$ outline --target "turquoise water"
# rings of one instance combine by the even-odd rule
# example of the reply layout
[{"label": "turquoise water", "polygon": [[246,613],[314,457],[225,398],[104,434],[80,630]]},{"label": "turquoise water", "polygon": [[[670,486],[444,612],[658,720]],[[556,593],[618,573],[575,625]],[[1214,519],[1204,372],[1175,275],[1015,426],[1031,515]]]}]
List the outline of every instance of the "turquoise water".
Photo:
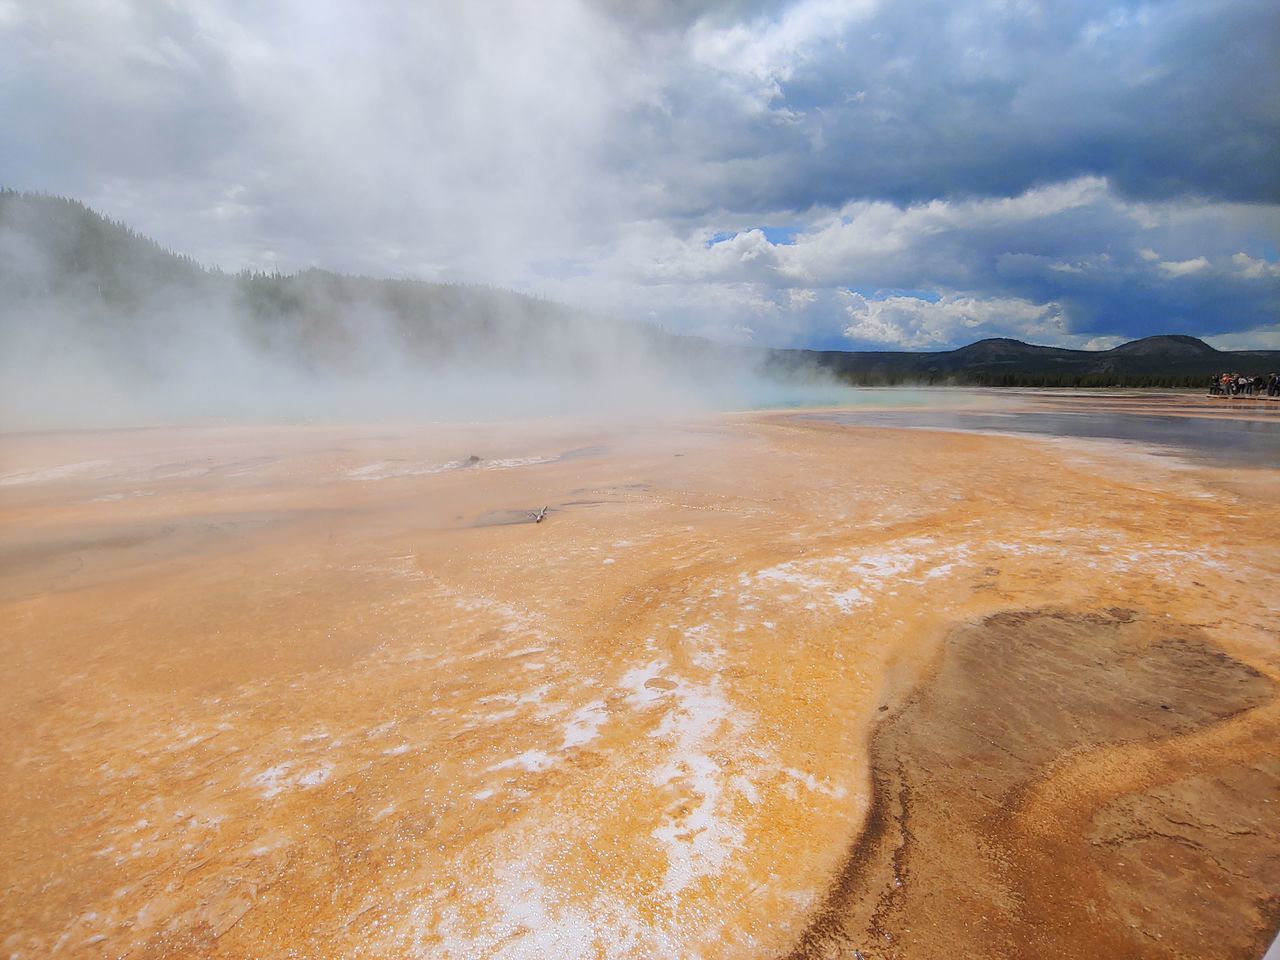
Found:
[{"label": "turquoise water", "polygon": [[966,403],[973,403],[980,395],[971,391],[893,387],[854,387],[822,386],[804,387],[761,383],[749,391],[744,406],[749,409],[762,410],[776,410],[826,408],[838,409],[851,408],[917,407],[922,408],[953,404],[961,397]]}]

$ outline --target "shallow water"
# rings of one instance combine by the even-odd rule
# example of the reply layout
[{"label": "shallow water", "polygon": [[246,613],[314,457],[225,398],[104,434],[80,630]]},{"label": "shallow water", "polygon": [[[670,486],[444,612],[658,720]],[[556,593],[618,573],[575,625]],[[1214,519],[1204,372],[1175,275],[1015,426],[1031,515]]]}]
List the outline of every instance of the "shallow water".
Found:
[{"label": "shallow water", "polygon": [[1280,416],[1263,419],[1232,419],[1101,412],[1050,412],[1031,410],[1003,412],[922,408],[915,410],[856,410],[818,414],[814,417],[846,425],[905,429],[948,430],[1126,441],[1155,446],[1167,452],[1202,461],[1214,461],[1241,467],[1280,467]]}]

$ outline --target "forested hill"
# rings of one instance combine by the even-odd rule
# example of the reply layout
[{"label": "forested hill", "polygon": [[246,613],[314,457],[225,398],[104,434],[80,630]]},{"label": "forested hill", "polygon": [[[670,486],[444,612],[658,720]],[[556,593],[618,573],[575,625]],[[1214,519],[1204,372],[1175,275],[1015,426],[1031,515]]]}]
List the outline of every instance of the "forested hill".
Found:
[{"label": "forested hill", "polygon": [[652,345],[670,339],[650,326],[603,320],[552,302],[495,288],[347,276],[314,269],[290,275],[245,272],[233,274],[205,268],[72,200],[3,190],[0,194],[0,328],[9,342],[55,331],[111,353],[113,361],[153,358],[162,342],[176,338],[193,346],[232,339],[250,349],[316,373],[337,373],[393,363],[420,369],[478,362],[493,367],[573,369],[597,359],[596,354]]}]

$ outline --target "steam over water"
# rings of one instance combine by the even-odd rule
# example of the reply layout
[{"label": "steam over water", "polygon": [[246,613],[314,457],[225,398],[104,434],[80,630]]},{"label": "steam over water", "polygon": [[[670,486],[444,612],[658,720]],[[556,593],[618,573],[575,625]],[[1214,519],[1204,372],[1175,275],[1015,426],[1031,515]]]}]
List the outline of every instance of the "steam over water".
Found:
[{"label": "steam over water", "polygon": [[9,435],[1,473],[5,723],[0,798],[13,826],[0,841],[9,876],[1,926],[12,955],[240,955],[773,957],[792,949],[823,906],[872,805],[869,740],[874,724],[924,677],[948,629],[1003,609],[1050,604],[1085,609],[1121,604],[1203,623],[1232,595],[1235,654],[1274,674],[1276,666],[1258,654],[1267,602],[1278,582],[1273,548],[1248,583],[1203,544],[1224,532],[1254,546],[1275,508],[1244,489],[1226,506],[1218,478],[1144,461],[1141,487],[1119,454],[981,436],[855,430],[778,415],[712,415],[616,429],[576,421],[450,426],[213,427]]},{"label": "steam over water", "polygon": [[773,405],[831,403],[845,393],[828,376],[792,365],[782,379],[766,373],[767,352],[729,347],[499,289],[337,275],[314,269],[289,276],[212,271],[174,254],[73,202],[41,195],[0,192],[0,430],[218,422],[451,422],[577,413],[632,418]]}]

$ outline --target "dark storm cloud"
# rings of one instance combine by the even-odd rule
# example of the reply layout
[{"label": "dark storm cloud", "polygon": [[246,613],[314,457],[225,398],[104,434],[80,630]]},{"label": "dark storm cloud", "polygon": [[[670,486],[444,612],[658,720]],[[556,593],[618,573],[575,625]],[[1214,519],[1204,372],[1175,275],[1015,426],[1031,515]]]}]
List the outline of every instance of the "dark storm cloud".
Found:
[{"label": "dark storm cloud", "polygon": [[[884,198],[907,202],[959,194],[1010,195],[1044,182],[1101,174],[1131,197],[1166,198],[1185,194],[1264,203],[1280,200],[1280,17],[1280,6],[1260,2],[1125,4],[949,3],[885,4],[811,41],[799,55],[762,59],[749,40],[724,46],[725,60],[707,64],[740,89],[760,91],[758,108],[712,116],[711,135],[740,161],[746,154],[770,166],[773,193],[758,202],[791,207],[840,203],[851,198]],[[729,179],[721,196],[761,186]],[[769,24],[759,22],[756,42],[763,45]]]},{"label": "dark storm cloud", "polygon": [[[349,5],[328,0],[257,5],[218,0],[0,3],[0,183],[75,195],[183,252],[230,268],[319,266],[377,274],[498,283],[722,338],[781,343],[856,342],[950,345],[991,331],[1077,344],[1168,329],[1273,342],[1280,253],[1280,7],[1270,2],[1051,3],[1022,0],[887,3],[874,0],[639,0]],[[773,244],[757,227],[785,227],[795,243]]]}]

